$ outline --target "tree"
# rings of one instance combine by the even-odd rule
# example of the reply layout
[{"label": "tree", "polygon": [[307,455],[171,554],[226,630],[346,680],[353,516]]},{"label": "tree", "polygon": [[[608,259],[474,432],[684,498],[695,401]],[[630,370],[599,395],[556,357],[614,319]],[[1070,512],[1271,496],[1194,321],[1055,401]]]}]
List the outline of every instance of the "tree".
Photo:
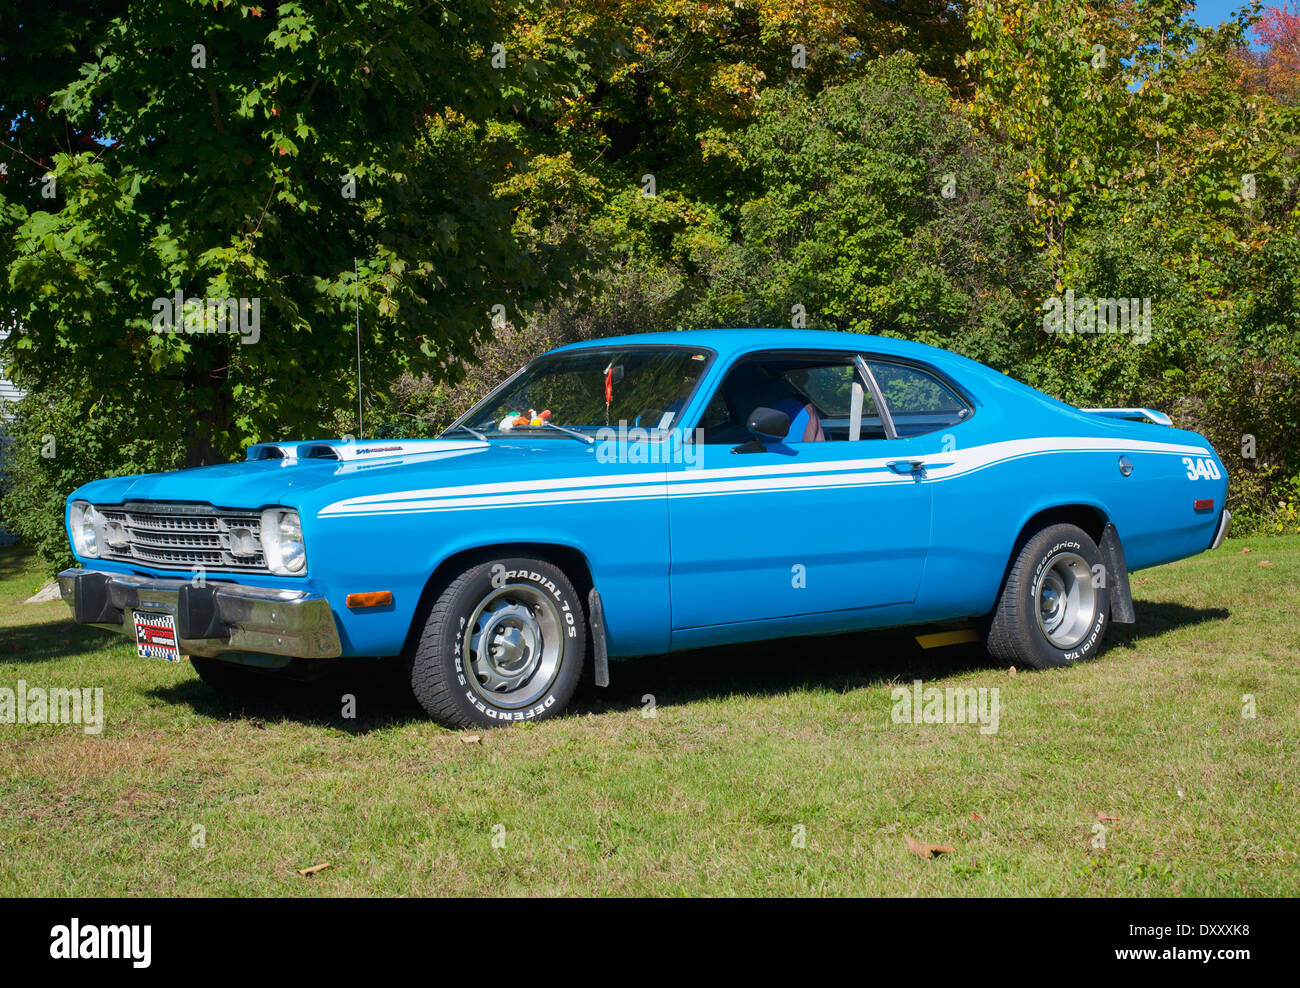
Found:
[{"label": "tree", "polygon": [[562,54],[545,45],[510,52],[510,25],[522,8],[479,0],[432,4],[403,0],[260,5],[222,0],[164,0],[156,4],[90,3],[82,16],[48,13],[46,4],[23,0],[0,15],[1,158],[7,173],[0,197],[0,309],[17,317],[6,355],[19,382],[37,391],[59,380],[81,380],[90,394],[130,389],[143,429],[180,418],[190,465],[228,458],[245,442],[315,426],[337,402],[353,372],[358,317],[366,376],[379,381],[449,366],[490,333],[493,314],[519,312],[553,289],[570,260],[559,249],[519,230],[516,199],[502,195],[502,184],[528,167],[508,124],[563,83]]},{"label": "tree", "polygon": [[1264,88],[1274,96],[1294,104],[1300,97],[1300,0],[1291,0],[1290,5],[1285,0],[1279,5],[1265,8],[1253,28],[1254,37],[1265,49],[1258,61],[1264,80]]},{"label": "tree", "polygon": [[734,325],[794,325],[901,336],[948,347],[1006,365],[1016,362],[1015,345],[1026,336],[1008,330],[1024,323],[1031,308],[1025,298],[1039,268],[1020,230],[1023,189],[1016,180],[1014,158],[976,134],[942,83],[924,74],[911,56],[892,56],[867,62],[859,78],[830,87],[810,98],[795,88],[769,91],[760,102],[754,123],[735,136],[731,152],[744,163],[761,192],[742,203],[735,244],[713,271],[705,320]]}]

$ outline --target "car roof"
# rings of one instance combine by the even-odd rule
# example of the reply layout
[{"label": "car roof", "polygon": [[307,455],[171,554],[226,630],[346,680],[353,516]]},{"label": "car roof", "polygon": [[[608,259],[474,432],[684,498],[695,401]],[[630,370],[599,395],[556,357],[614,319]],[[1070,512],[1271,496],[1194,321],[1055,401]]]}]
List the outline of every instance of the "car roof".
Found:
[{"label": "car roof", "polygon": [[859,351],[926,364],[945,373],[977,401],[984,401],[977,392],[968,389],[978,381],[985,395],[992,386],[1004,395],[1061,409],[1069,406],[986,365],[955,352],[926,344],[890,337],[844,332],[787,328],[715,328],[626,335],[594,339],[564,346],[553,352],[631,345],[669,345],[713,349],[718,355],[717,365],[729,366],[736,357],[746,353],[774,350],[808,350]]},{"label": "car roof", "polygon": [[958,355],[927,345],[894,338],[854,333],[790,328],[732,328],[672,331],[599,338],[559,347],[557,352],[616,346],[643,345],[669,345],[707,348],[716,351],[721,359],[752,351],[816,349],[833,350],[868,350],[882,354],[933,362],[950,360]]}]

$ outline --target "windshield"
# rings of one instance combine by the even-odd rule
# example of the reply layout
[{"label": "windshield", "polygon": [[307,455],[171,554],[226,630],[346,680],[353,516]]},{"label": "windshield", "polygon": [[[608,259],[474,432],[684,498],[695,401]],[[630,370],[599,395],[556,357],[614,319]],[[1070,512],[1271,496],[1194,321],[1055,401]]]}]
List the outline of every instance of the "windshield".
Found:
[{"label": "windshield", "polygon": [[585,349],[543,356],[528,366],[519,376],[471,410],[459,422],[491,437],[517,432],[560,437],[553,427],[593,434],[604,427],[641,428],[654,435],[679,426],[678,418],[708,362],[709,353],[685,348],[637,348]]}]

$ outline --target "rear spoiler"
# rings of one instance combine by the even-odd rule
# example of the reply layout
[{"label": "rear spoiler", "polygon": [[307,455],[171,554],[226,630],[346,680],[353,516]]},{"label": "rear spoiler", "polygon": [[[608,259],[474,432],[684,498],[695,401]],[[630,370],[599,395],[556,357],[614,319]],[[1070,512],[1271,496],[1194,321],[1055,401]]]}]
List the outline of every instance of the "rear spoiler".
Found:
[{"label": "rear spoiler", "polygon": [[1126,420],[1147,422],[1155,425],[1169,426],[1173,425],[1171,418],[1164,413],[1149,408],[1086,408],[1078,410],[1091,414]]}]

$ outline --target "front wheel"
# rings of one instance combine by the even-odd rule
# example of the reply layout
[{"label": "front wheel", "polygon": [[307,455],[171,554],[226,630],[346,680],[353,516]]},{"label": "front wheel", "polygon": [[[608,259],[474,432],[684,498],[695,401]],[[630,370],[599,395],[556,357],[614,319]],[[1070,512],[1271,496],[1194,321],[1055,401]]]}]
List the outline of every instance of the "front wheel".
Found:
[{"label": "front wheel", "polygon": [[1099,549],[1085,531],[1069,524],[1053,524],[1037,532],[1022,547],[1007,576],[996,606],[985,627],[985,644],[992,657],[1044,669],[1071,665],[1092,657],[1099,651],[1109,619],[1110,607],[1105,570]]},{"label": "front wheel", "polygon": [[479,562],[460,573],[438,594],[411,653],[411,686],[418,701],[433,718],[452,727],[481,727],[554,716],[566,706],[578,684],[585,656],[586,634],[585,616],[578,593],[562,570],[546,560],[530,557],[515,557]]}]

